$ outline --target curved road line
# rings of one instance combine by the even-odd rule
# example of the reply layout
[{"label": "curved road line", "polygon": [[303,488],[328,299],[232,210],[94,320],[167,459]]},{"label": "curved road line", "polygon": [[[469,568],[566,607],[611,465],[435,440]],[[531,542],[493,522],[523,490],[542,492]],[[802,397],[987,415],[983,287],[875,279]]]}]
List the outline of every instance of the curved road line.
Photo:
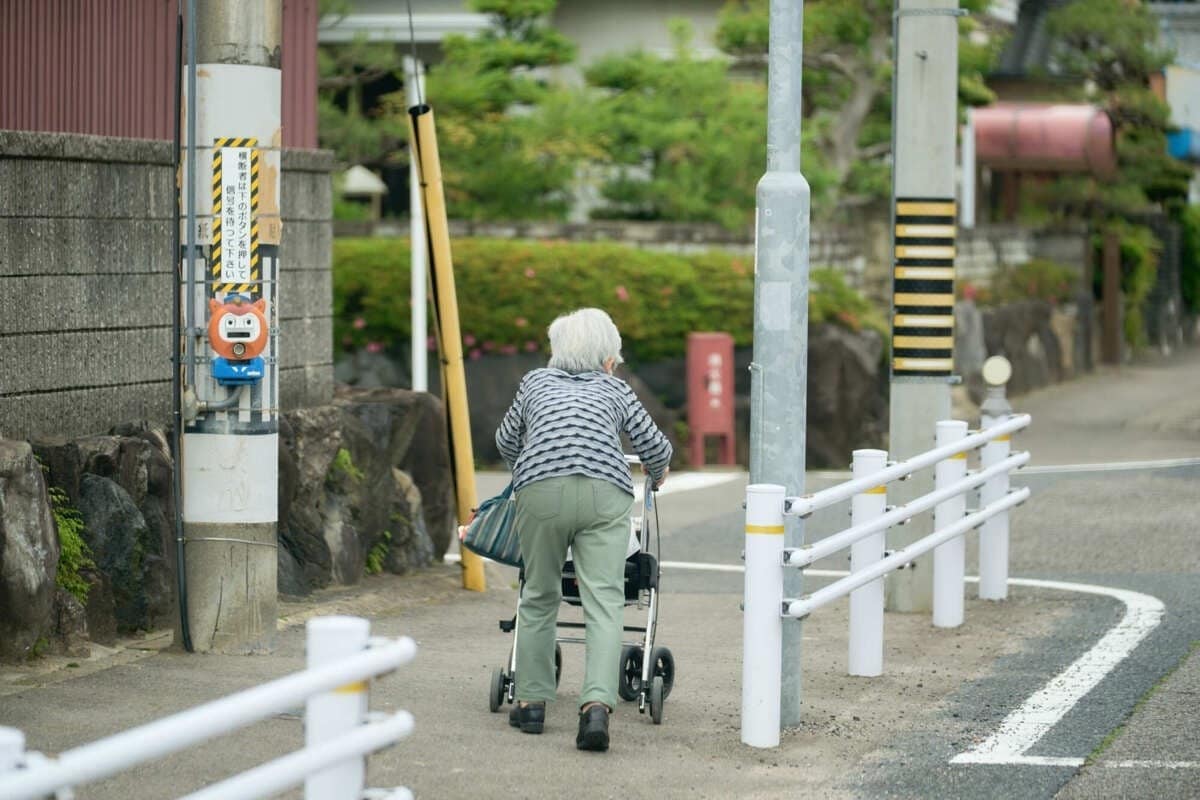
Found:
[{"label": "curved road line", "polygon": [[[1027,765],[1077,768],[1085,763],[1086,757],[1029,756],[1025,754],[1144,639],[1161,621],[1165,613],[1165,605],[1155,597],[1135,591],[1097,585],[1036,579],[1010,578],[1008,584],[1105,596],[1120,600],[1127,607],[1124,617],[1091,648],[1003,720],[997,730],[983,742],[951,759],[952,764]],[[667,569],[736,573],[744,572],[744,566],[717,563],[662,561],[661,566]],[[804,573],[816,577],[844,577],[848,571],[808,569]],[[1192,768],[1200,765],[1193,762],[1171,762],[1172,768]],[[1144,766],[1150,763],[1118,762],[1113,766]],[[966,577],[966,582],[978,582],[978,577]],[[458,561],[457,556],[448,554],[446,560]]]},{"label": "curved road line", "polygon": [[[1126,608],[1125,616],[1091,648],[1004,719],[995,733],[971,749],[951,759],[951,764],[989,764],[1058,766],[1076,768],[1085,762],[1085,757],[1045,757],[1024,755],[1050,730],[1160,623],[1165,612],[1165,605],[1153,596],[1133,591],[1090,584],[1034,579],[1010,578],[1008,584],[1106,596],[1122,601]],[[663,568],[704,571],[743,572],[743,566],[705,563],[662,561]],[[804,572],[817,577],[840,577],[850,574],[843,570],[810,570]],[[967,582],[978,582],[978,577],[967,577]],[[1174,765],[1181,767],[1194,766],[1191,762]]]}]

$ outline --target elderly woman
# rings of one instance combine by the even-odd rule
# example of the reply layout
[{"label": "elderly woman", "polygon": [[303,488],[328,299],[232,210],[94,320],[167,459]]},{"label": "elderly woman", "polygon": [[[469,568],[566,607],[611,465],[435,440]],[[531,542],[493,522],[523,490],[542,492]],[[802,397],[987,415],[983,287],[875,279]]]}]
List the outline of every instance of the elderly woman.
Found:
[{"label": "elderly woman", "polygon": [[495,436],[498,448],[512,470],[518,533],[526,581],[519,609],[516,704],[510,714],[510,724],[527,733],[542,733],[546,702],[555,697],[554,648],[563,566],[570,546],[577,574],[586,626],[586,663],[576,744],[580,750],[608,750],[608,717],[616,705],[624,597],[624,562],[629,538],[633,483],[620,438],[624,432],[657,487],[665,479],[673,448],[626,383],[611,374],[620,360],[621,337],[609,316],[601,309],[585,308],[557,318],[549,328],[551,355],[548,367],[526,374]]}]

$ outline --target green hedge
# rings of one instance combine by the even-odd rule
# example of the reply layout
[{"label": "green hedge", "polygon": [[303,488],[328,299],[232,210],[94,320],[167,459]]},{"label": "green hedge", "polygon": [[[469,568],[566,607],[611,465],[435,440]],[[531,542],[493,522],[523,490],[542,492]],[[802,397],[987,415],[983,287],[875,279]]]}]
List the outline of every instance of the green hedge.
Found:
[{"label": "green hedge", "polygon": [[[753,258],[719,251],[682,255],[637,249],[618,244],[474,239],[457,239],[452,245],[462,333],[467,351],[509,353],[544,350],[546,328],[560,313],[588,305],[607,309],[622,333],[626,360],[643,363],[683,355],[689,331],[719,330],[731,333],[738,347],[751,344],[753,319]],[[336,343],[344,349],[388,349],[408,343],[410,327],[409,247],[406,238],[336,239],[334,245],[334,302]],[[847,287],[837,272],[826,269],[812,271],[811,321],[886,330],[883,315],[862,296]]]}]

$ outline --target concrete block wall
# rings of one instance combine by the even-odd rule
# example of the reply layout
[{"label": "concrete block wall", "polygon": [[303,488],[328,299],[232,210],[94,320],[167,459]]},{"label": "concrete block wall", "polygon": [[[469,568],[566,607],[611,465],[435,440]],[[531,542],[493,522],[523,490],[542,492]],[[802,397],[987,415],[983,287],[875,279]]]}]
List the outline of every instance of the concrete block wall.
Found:
[{"label": "concrete block wall", "polygon": [[[105,432],[118,422],[143,419],[166,424],[170,419],[171,321],[174,262],[171,252],[174,200],[172,145],[166,142],[73,135],[0,131],[0,437],[20,439]],[[285,408],[324,404],[332,400],[331,275],[331,156],[321,152],[289,151],[283,157],[283,273],[281,281],[282,354],[281,391]]]}]

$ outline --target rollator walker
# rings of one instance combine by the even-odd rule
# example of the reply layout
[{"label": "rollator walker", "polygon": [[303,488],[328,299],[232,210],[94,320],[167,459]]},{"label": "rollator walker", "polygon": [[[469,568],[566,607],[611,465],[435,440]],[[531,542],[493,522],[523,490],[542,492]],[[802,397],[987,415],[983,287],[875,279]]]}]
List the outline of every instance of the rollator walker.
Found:
[{"label": "rollator walker", "polygon": [[[659,607],[661,536],[652,480],[648,474],[643,485],[642,515],[631,517],[630,545],[625,564],[624,589],[624,607],[646,611],[645,625],[623,625],[623,633],[638,635],[623,642],[619,665],[618,694],[624,701],[637,701],[639,713],[649,712],[654,724],[662,724],[664,702],[673,688],[675,665],[672,653],[667,647],[654,645]],[[519,608],[525,585],[525,572],[520,568],[517,611],[511,618],[498,621],[501,632],[515,633],[506,668],[493,669],[490,683],[489,710],[496,713],[505,702],[513,703],[515,698]],[[555,642],[555,686],[562,677],[562,643],[585,644],[584,637],[570,633],[585,628],[585,622],[560,620],[556,623],[558,632]],[[562,602],[578,608],[581,602],[574,565],[569,553],[563,569]],[[641,463],[637,456],[625,456],[630,465]]]}]

